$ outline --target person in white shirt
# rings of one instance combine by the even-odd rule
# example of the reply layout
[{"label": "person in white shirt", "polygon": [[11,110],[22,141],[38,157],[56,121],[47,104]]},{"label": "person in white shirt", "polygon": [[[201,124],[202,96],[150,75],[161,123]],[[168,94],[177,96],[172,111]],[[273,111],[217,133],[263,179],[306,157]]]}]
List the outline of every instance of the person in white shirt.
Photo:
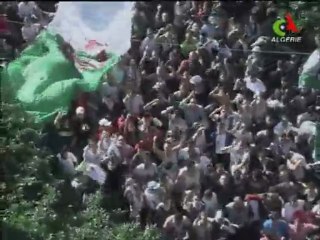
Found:
[{"label": "person in white shirt", "polygon": [[39,10],[37,4],[33,1],[23,1],[18,4],[18,13],[19,17],[23,19],[27,17],[31,17],[32,15],[37,14]]},{"label": "person in white shirt", "polygon": [[294,152],[291,151],[288,155],[287,161],[287,165],[288,169],[292,172],[296,180],[300,181],[304,179],[307,165],[306,160],[304,156],[298,153]]},{"label": "person in white shirt", "polygon": [[143,108],[144,104],[144,102],[141,95],[136,93],[133,93],[131,90],[128,95],[123,99],[123,102],[125,106],[127,111],[132,115],[135,116],[140,114]]},{"label": "person in white shirt", "polygon": [[86,163],[90,163],[98,165],[100,165],[100,164],[103,159],[103,154],[99,151],[97,143],[93,141],[89,141],[89,144],[84,148],[83,157],[83,158]]},{"label": "person in white shirt", "polygon": [[73,153],[64,148],[57,156],[62,167],[64,172],[65,173],[69,175],[75,175],[76,173],[75,166],[77,163],[77,159]]},{"label": "person in white shirt", "polygon": [[259,95],[255,95],[254,99],[251,104],[253,117],[256,123],[260,123],[264,121],[267,113],[267,106],[266,101],[262,98],[260,94]]},{"label": "person in white shirt", "polygon": [[290,223],[291,222],[294,220],[293,217],[293,216],[295,212],[300,210],[304,210],[305,202],[302,200],[297,199],[297,197],[296,196],[292,196],[290,199],[290,201],[284,204],[282,210],[282,216],[286,221]]},{"label": "person in white shirt", "polygon": [[21,29],[23,39],[28,43],[32,42],[36,37],[40,31],[41,26],[40,25],[36,23],[32,23],[32,21],[26,18],[24,21],[24,25]]},{"label": "person in white shirt", "polygon": [[98,150],[103,153],[107,153],[109,148],[111,145],[111,144],[115,142],[115,138],[112,137],[109,132],[105,131],[103,131],[101,137],[101,138],[98,143],[98,148],[99,148]]},{"label": "person in white shirt", "polygon": [[255,77],[249,76],[248,76],[244,79],[246,83],[246,88],[253,92],[254,94],[259,95],[262,93],[266,92],[266,87],[264,83],[259,79]]},{"label": "person in white shirt", "polygon": [[91,179],[95,181],[100,185],[104,184],[107,177],[107,175],[105,171],[99,166],[95,164],[89,163],[89,165],[88,163],[84,172],[84,175],[86,175],[91,178]]},{"label": "person in white shirt", "polygon": [[201,127],[201,124],[200,126],[194,135],[193,134],[192,140],[195,142],[195,146],[200,149],[201,152],[205,151],[205,150],[207,146],[207,144],[205,132],[205,127]]}]

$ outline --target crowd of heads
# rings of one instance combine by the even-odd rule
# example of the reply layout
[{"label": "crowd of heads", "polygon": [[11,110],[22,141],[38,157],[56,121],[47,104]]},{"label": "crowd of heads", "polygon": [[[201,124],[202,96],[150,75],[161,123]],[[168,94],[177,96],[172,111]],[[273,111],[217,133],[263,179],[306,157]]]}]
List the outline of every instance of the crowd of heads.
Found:
[{"label": "crowd of heads", "polygon": [[131,219],[142,226],[157,225],[167,239],[190,239],[194,240],[223,239],[281,239],[304,240],[310,234],[315,240],[319,234],[320,215],[319,180],[309,164],[313,162],[314,123],[318,120],[318,90],[298,88],[298,80],[305,58],[298,54],[268,54],[269,50],[280,48],[279,44],[271,43],[272,25],[278,14],[277,5],[270,1],[251,2],[173,1],[157,5],[153,2],[136,2],[132,22],[132,46],[117,65],[107,74],[99,90],[89,93],[79,92],[72,103],[68,114],[58,114],[46,143],[57,155],[65,173],[79,180],[79,172],[85,164],[90,167],[83,171],[93,183],[87,188],[100,189],[106,194],[120,192],[128,203]]}]

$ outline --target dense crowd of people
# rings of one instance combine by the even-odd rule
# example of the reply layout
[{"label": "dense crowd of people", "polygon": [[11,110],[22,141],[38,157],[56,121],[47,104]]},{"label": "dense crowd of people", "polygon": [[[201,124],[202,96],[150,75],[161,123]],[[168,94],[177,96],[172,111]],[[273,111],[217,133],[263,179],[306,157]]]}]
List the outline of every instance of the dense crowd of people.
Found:
[{"label": "dense crowd of people", "polygon": [[[78,92],[67,114],[59,113],[52,125],[48,125],[43,143],[55,153],[64,173],[74,179],[72,184],[86,196],[100,188],[106,195],[121,191],[130,208],[130,218],[145,227],[151,224],[158,225],[166,239],[188,239],[195,240],[238,239],[303,240],[309,237],[319,240],[320,212],[320,186],[309,164],[313,162],[313,133],[300,130],[320,118],[317,106],[318,90],[297,88],[298,79],[304,60],[299,54],[266,54],[268,50],[280,47],[269,41],[272,34],[272,25],[278,14],[277,6],[270,1],[245,2],[185,1],[171,1],[158,4],[154,2],[136,2],[132,24],[132,47],[106,77],[98,91],[89,93]],[[42,18],[34,2],[20,2],[18,6],[18,16],[24,20],[24,26],[20,30],[23,44],[32,42],[41,28],[34,30],[33,26],[39,25],[45,27],[50,18]]]}]

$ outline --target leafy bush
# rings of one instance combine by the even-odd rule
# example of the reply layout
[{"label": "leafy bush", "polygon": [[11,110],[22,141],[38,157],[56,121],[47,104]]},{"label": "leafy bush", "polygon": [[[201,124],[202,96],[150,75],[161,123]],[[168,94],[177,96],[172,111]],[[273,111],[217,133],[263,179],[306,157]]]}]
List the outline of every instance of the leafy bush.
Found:
[{"label": "leafy bush", "polygon": [[118,196],[104,197],[98,192],[89,196],[85,206],[81,203],[81,196],[70,184],[70,180],[61,178],[52,169],[54,158],[44,151],[36,147],[36,142],[41,138],[40,131],[41,126],[35,124],[32,118],[17,104],[3,104],[3,128],[7,129],[7,133],[0,143],[0,155],[5,181],[1,186],[2,194],[0,198],[1,204],[6,207],[3,219],[3,239],[8,240],[89,240],[99,240],[104,239],[109,240],[155,240],[160,238],[156,229],[141,230],[136,224],[127,223],[122,210],[116,210],[122,207],[117,200]]}]

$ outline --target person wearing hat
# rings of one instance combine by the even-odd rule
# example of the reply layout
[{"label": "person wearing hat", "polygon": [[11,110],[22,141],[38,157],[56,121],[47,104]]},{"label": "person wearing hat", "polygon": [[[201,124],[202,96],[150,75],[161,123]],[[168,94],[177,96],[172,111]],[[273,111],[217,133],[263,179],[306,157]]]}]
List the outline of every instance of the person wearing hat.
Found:
[{"label": "person wearing hat", "polygon": [[147,222],[149,220],[151,220],[151,222],[155,222],[154,216],[155,217],[156,215],[157,207],[160,203],[164,201],[165,194],[163,188],[161,188],[160,183],[155,181],[152,181],[148,182],[143,194],[144,195],[145,203],[144,207],[141,212],[140,219],[142,222],[143,227]]}]

